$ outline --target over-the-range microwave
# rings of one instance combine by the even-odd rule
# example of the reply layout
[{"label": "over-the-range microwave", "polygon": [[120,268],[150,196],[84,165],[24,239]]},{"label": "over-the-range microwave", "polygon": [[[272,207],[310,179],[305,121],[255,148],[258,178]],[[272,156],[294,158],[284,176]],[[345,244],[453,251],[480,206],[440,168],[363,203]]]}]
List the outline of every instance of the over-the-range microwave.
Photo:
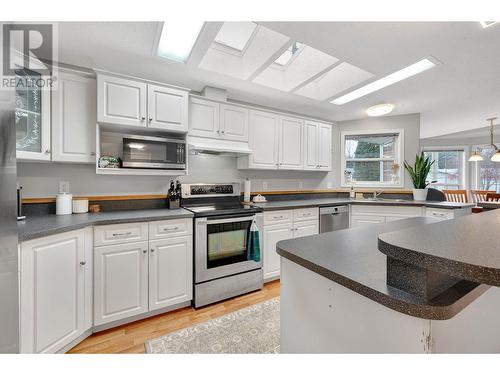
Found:
[{"label": "over-the-range microwave", "polygon": [[122,166],[125,168],[141,168],[164,169],[169,169],[182,170],[186,169],[186,141],[181,139],[167,138],[153,136],[131,135],[123,135],[123,155]]}]

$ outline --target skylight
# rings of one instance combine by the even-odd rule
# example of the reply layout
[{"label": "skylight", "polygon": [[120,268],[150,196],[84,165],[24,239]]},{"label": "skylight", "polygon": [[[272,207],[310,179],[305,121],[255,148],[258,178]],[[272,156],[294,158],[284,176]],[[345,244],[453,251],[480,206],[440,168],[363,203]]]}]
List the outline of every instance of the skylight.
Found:
[{"label": "skylight", "polygon": [[164,22],[158,46],[157,52],[158,56],[181,62],[186,62],[190,55],[192,49],[203,26],[204,22],[198,21],[191,21],[184,19],[177,20]]},{"label": "skylight", "polygon": [[224,22],[222,26],[214,40],[215,42],[234,49],[238,51],[243,52],[245,48],[250,40],[258,24],[251,22]]},{"label": "skylight", "polygon": [[338,105],[342,105],[374,92],[425,71],[437,65],[429,59],[423,59],[409,66],[359,88],[331,101],[331,103]]},{"label": "skylight", "polygon": [[299,51],[302,48],[303,44],[298,42],[293,42],[283,54],[273,62],[281,67],[283,67],[288,64],[294,55],[296,55]]}]

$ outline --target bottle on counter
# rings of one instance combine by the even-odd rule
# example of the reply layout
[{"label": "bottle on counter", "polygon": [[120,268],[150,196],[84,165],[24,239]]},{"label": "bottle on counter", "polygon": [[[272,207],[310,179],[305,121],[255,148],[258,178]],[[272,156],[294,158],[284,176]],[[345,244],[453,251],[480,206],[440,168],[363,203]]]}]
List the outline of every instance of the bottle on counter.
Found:
[{"label": "bottle on counter", "polygon": [[353,185],[351,185],[350,191],[349,195],[350,199],[354,199],[356,196]]}]

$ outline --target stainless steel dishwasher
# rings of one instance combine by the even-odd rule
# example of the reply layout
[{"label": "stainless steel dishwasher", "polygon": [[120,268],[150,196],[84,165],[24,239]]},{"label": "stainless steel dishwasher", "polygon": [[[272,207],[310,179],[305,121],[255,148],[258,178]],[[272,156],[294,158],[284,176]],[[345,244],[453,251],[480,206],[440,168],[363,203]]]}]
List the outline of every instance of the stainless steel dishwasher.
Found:
[{"label": "stainless steel dishwasher", "polygon": [[320,233],[328,232],[343,229],[349,228],[349,206],[338,206],[320,207]]}]

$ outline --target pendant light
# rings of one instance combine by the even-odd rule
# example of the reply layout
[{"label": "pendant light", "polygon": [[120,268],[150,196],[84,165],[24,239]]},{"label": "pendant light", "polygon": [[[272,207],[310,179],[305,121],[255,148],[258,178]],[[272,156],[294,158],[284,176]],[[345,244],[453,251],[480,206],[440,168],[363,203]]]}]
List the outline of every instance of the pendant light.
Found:
[{"label": "pendant light", "polygon": [[479,154],[477,150],[476,149],[470,157],[469,157],[468,161],[472,162],[476,161],[482,161],[484,160],[482,156]]},{"label": "pendant light", "polygon": [[496,145],[494,143],[494,132],[493,123],[497,118],[498,117],[495,117],[487,119],[487,121],[490,121],[490,134],[491,146],[494,148],[495,152],[491,159],[492,162],[500,162],[500,151]]}]

